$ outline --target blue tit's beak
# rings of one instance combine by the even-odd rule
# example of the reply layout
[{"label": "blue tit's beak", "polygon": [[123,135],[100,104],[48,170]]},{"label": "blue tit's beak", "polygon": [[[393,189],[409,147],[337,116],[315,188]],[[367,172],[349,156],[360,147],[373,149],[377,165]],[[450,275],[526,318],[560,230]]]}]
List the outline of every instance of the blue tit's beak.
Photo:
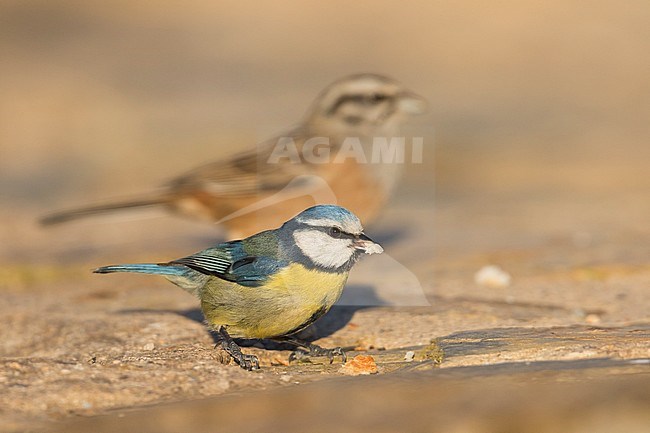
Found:
[{"label": "blue tit's beak", "polygon": [[378,244],[373,241],[363,233],[359,234],[353,242],[353,247],[358,250],[362,251],[367,254],[371,255],[372,254],[379,254],[383,252],[383,248]]}]

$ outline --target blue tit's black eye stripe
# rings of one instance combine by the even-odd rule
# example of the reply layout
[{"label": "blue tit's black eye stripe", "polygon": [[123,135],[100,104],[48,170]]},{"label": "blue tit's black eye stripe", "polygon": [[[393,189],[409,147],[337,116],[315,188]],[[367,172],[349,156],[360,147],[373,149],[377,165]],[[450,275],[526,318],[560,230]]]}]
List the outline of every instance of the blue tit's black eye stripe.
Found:
[{"label": "blue tit's black eye stripe", "polygon": [[341,238],[343,233],[338,227],[330,227],[328,231],[329,235],[335,238]]},{"label": "blue tit's black eye stripe", "polygon": [[339,239],[345,238],[346,239],[354,239],[355,235],[348,233],[337,227],[330,227],[327,231],[327,232],[331,237]]},{"label": "blue tit's black eye stripe", "polygon": [[308,224],[303,223],[299,223],[300,228],[315,231],[319,231],[325,233],[334,238],[338,238],[355,239],[357,235],[343,231],[340,227],[316,226]]}]

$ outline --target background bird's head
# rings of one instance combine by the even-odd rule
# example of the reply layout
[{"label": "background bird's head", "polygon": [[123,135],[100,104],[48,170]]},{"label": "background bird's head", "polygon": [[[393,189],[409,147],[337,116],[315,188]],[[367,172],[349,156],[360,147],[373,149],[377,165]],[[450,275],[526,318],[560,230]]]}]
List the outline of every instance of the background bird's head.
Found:
[{"label": "background bird's head", "polygon": [[426,108],[426,101],[421,97],[407,90],[399,83],[389,78],[379,75],[366,73],[345,77],[336,81],[326,88],[317,98],[308,113],[307,120],[307,125],[312,135],[321,135],[330,137],[337,134],[342,136],[381,135],[391,136],[397,133],[399,125],[410,115],[423,113]]},{"label": "background bird's head", "polygon": [[284,224],[280,229],[280,238],[286,245],[286,250],[291,252],[291,259],[298,261],[310,267],[331,271],[348,271],[363,253],[372,254],[383,252],[383,248],[365,235],[359,219],[352,213],[346,209],[335,205],[318,205],[305,210],[295,217]]}]

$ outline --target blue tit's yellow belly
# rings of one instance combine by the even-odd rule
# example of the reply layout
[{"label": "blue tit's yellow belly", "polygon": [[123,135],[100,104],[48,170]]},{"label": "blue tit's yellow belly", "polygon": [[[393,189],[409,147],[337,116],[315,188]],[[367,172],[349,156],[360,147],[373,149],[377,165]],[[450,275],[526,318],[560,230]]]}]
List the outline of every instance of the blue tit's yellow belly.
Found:
[{"label": "blue tit's yellow belly", "polygon": [[216,278],[210,280],[199,293],[204,314],[212,327],[226,326],[230,336],[248,338],[267,338],[276,337],[299,331],[328,311],[339,298],[348,277],[348,273],[333,273],[307,269],[302,264],[292,264],[271,277],[262,287],[246,287]]}]

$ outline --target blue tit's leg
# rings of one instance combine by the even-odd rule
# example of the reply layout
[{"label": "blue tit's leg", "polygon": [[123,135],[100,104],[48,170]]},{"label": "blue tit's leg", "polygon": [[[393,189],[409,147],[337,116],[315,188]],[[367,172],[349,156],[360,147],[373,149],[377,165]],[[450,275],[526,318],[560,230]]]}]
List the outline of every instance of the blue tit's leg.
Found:
[{"label": "blue tit's leg", "polygon": [[242,353],[240,348],[234,341],[226,331],[225,327],[221,326],[218,330],[218,333],[221,339],[221,346],[235,361],[241,368],[249,371],[260,368],[258,359],[255,355],[251,355]]},{"label": "blue tit's leg", "polygon": [[296,350],[290,354],[289,361],[297,360],[306,357],[311,357],[326,356],[329,360],[331,364],[335,356],[340,356],[344,364],[348,360],[344,351],[341,347],[336,347],[331,349],[327,349],[312,343],[290,336],[286,336],[278,340],[279,341],[286,342],[297,346],[301,348],[307,349],[307,351]]}]

